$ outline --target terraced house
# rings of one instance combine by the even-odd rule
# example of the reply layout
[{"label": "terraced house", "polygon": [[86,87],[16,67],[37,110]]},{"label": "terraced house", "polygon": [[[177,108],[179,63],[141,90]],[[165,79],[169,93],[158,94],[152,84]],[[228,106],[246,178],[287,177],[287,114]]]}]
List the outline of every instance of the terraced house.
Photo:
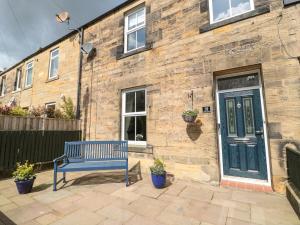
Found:
[{"label": "terraced house", "polygon": [[75,33],[68,36],[53,43],[39,50],[0,74],[0,94],[0,102],[7,105],[16,104],[27,109],[32,106],[60,107],[59,105],[62,101],[62,96],[71,97],[74,102],[76,102],[77,93],[77,89],[79,58],[79,45]]},{"label": "terraced house", "polygon": [[[130,147],[130,162],[133,166],[139,160],[143,170],[148,170],[154,156],[161,158],[166,162],[168,172],[172,173],[175,177],[219,184],[282,192],[286,178],[285,148],[288,143],[300,148],[300,61],[300,0],[276,0],[270,1],[250,0],[130,0],[83,26],[84,32],[84,43],[92,43],[97,53],[92,57],[83,56],[82,68],[80,104],[82,124],[85,140],[128,140]],[[60,79],[48,83],[48,63],[50,55],[55,57],[52,47],[40,53],[45,61],[40,60],[36,63],[44,68],[44,72],[37,72],[35,60],[33,65],[32,87],[19,93],[22,106],[37,102],[46,103],[50,101],[58,101],[60,94],[76,97],[77,76],[71,72],[76,70],[76,60],[70,62],[78,51],[65,51],[59,46],[59,61],[65,59],[65,63],[60,63],[58,68],[71,76],[58,72]],[[189,109],[199,109],[198,119],[193,123],[185,123],[182,118],[182,112]],[[9,72],[17,77],[19,67],[15,67],[8,72],[1,73],[2,80],[9,79]],[[3,81],[2,86],[13,88],[14,81]],[[30,62],[25,61],[22,71],[30,70]],[[67,35],[60,43],[70,44]],[[22,77],[21,82],[25,86],[28,79]],[[14,90],[6,88],[9,93]],[[56,96],[53,100],[49,96]],[[29,101],[22,103],[23,99]]]},{"label": "terraced house", "polygon": [[[153,156],[164,159],[168,170],[177,177],[230,185],[246,186],[266,190],[283,191],[286,176],[285,159],[285,145],[292,142],[299,147],[300,133],[299,113],[300,109],[300,66],[299,62],[300,48],[300,1],[221,0],[140,0],[130,2],[103,18],[90,23],[85,29],[85,42],[92,42],[98,53],[91,61],[84,58],[82,84],[82,117],[87,139],[98,140],[124,139],[130,141],[130,162],[141,161],[142,168],[147,170]],[[187,124],[181,119],[182,112],[193,107],[200,111],[197,122],[192,124]]]}]

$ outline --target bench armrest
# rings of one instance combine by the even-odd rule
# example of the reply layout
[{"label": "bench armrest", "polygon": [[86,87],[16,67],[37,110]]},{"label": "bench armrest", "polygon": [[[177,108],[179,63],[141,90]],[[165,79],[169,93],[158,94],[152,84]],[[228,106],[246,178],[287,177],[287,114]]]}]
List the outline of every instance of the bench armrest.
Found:
[{"label": "bench armrest", "polygon": [[55,164],[59,161],[61,161],[65,159],[67,159],[68,162],[68,157],[65,155],[63,155],[53,160],[54,164]]}]

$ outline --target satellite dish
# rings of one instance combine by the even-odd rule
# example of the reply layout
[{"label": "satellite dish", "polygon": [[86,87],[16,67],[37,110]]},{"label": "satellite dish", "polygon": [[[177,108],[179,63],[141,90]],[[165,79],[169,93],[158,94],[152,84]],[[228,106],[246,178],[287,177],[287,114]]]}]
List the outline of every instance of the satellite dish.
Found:
[{"label": "satellite dish", "polygon": [[87,43],[83,44],[81,48],[82,52],[86,54],[90,54],[90,53],[93,49],[94,48],[92,43]]},{"label": "satellite dish", "polygon": [[58,14],[56,14],[56,21],[60,23],[64,23],[65,22],[69,23],[70,17],[69,13],[66,11],[64,11]]}]

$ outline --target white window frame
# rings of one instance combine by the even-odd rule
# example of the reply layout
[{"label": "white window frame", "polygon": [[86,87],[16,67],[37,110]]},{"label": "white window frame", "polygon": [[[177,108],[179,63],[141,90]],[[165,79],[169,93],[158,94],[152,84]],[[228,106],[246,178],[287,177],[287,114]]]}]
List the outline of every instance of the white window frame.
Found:
[{"label": "white window frame", "polygon": [[[147,120],[147,90],[144,88],[140,88],[136,89],[124,90],[122,93],[122,125],[121,136],[122,140],[125,140],[125,118],[129,116],[146,116],[146,122]],[[140,91],[145,91],[145,111],[141,112],[126,113],[126,94],[129,93],[133,92],[137,92]],[[147,144],[147,140],[145,141],[132,141],[128,140],[128,144],[130,145],[137,146],[146,146]],[[146,134],[147,132],[147,125],[146,126]],[[135,103],[136,105],[136,100]],[[148,139],[148,134],[147,137]],[[147,122],[145,123],[147,124]]]},{"label": "white window frame", "polygon": [[[250,0],[250,5],[251,9],[242,13],[236,15],[232,15],[232,13],[231,0],[227,0],[229,1],[230,12],[230,16],[226,18],[216,21],[214,21],[213,16],[213,5],[212,3],[214,0],[209,0],[209,8],[210,20],[210,24],[218,23],[219,22],[235,17],[249,12],[254,10],[255,6],[254,5],[254,0]],[[218,0],[215,0],[216,1]]]},{"label": "white window frame", "polygon": [[[146,29],[146,8],[144,5],[140,7],[131,11],[127,14],[125,16],[124,36],[124,53],[126,53],[134,51],[142,48],[145,47],[146,43],[146,38],[145,36],[145,41],[144,45],[128,51],[128,45],[127,41],[128,39],[128,35],[134,32],[136,32],[141,29],[145,28]],[[144,10],[144,23],[130,30],[128,30],[128,19],[131,15],[136,14],[140,11],[141,11]],[[136,34],[136,38],[137,39],[137,36]],[[146,30],[144,31],[146,32]],[[136,42],[138,41],[136,40]]]},{"label": "white window frame", "polygon": [[56,108],[56,102],[48,102],[50,103],[45,103],[45,107],[46,109],[50,106],[54,105],[54,108]]},{"label": "white window frame", "polygon": [[[25,83],[25,88],[31,87],[33,83],[33,67],[34,69],[33,61],[31,61],[26,64],[26,68]],[[32,69],[32,80],[31,84],[27,84],[28,72],[29,69]]]},{"label": "white window frame", "polygon": [[[54,79],[58,77],[58,72],[55,74],[51,76],[52,62],[51,64],[52,60],[53,60],[57,58],[58,58],[58,62],[59,61],[59,48],[57,48],[52,50],[50,52],[49,69],[48,76],[49,81],[50,79]],[[55,56],[53,58],[52,54],[56,52],[58,52],[58,54]]]},{"label": "white window frame", "polygon": [[15,82],[16,80],[16,86],[14,82],[14,88],[13,92],[17,92],[17,91],[21,90],[21,76],[22,72],[21,68],[18,68],[16,72],[16,78]]},{"label": "white window frame", "polygon": [[5,96],[6,92],[6,76],[2,76],[1,79],[1,86],[2,84],[0,96],[2,97]]}]

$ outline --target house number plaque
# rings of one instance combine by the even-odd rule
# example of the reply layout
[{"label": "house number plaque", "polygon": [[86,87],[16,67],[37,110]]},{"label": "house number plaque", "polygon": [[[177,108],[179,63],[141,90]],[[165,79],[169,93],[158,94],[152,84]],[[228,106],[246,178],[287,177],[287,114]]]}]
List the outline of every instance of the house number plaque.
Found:
[{"label": "house number plaque", "polygon": [[205,113],[211,113],[211,107],[210,106],[206,106],[202,108],[204,114]]}]

